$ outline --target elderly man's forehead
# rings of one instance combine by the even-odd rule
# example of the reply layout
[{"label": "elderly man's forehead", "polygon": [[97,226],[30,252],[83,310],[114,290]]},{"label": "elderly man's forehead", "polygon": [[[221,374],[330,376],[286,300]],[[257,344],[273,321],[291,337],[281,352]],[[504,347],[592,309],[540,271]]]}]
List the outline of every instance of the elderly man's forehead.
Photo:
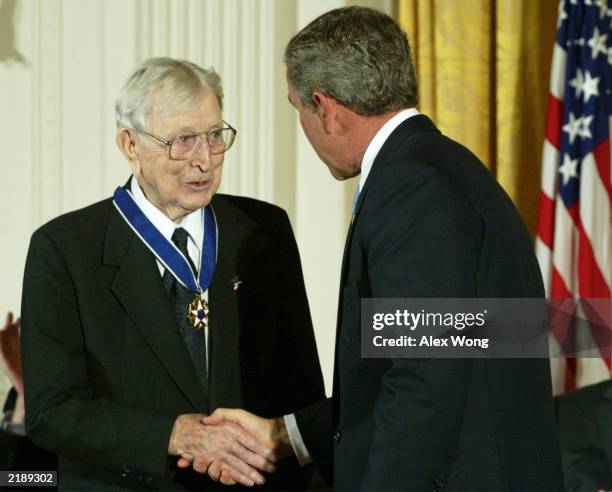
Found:
[{"label": "elderly man's forehead", "polygon": [[151,105],[148,116],[149,122],[157,125],[161,125],[165,127],[183,127],[187,129],[191,128],[200,131],[222,124],[222,120],[220,108],[215,96],[211,93],[204,93],[198,97],[181,101],[181,104],[173,103],[158,99],[155,103]]},{"label": "elderly man's forehead", "polygon": [[208,86],[202,86],[197,89],[192,88],[174,89],[165,86],[161,86],[149,93],[146,103],[149,107],[155,107],[161,110],[164,109],[168,111],[175,111],[187,109],[197,104],[208,103],[206,104],[220,107],[219,102],[214,92]]}]

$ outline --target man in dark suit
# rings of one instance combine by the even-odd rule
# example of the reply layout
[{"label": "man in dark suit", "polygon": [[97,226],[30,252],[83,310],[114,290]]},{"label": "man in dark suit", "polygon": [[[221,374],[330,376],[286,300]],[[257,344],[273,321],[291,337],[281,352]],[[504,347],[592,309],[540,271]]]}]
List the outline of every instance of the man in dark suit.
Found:
[{"label": "man in dark suit", "polygon": [[612,490],[612,379],[576,390],[556,398],[557,416],[559,428],[565,485],[565,490],[574,492]]},{"label": "man in dark suit", "polygon": [[[287,216],[280,208],[255,200],[217,194],[224,155],[233,142],[236,131],[221,119],[222,91],[218,74],[185,61],[156,57],[144,63],[130,77],[117,99],[117,144],[132,168],[133,177],[112,198],[54,219],[33,234],[25,268],[22,335],[27,432],[34,442],[59,456],[59,489],[98,489],[207,490],[220,487],[203,474],[213,462],[222,460],[228,483],[264,484],[263,471],[278,470],[266,479],[266,489],[304,488],[307,477],[294,460],[274,462],[275,456],[234,423],[206,427],[201,420],[218,406],[239,406],[269,417],[295,410],[325,397],[297,248]],[[193,463],[193,469],[176,470],[178,456]]]},{"label": "man in dark suit", "polygon": [[371,9],[350,6],[325,13],[293,37],[285,51],[290,103],[298,110],[302,128],[317,153],[337,180],[361,175],[343,259],[336,339],[336,354],[333,398],[279,419],[259,419],[241,410],[219,410],[207,422],[237,421],[281,454],[296,452],[301,462],[312,460],[326,476],[333,475],[336,490],[561,490],[560,460],[554,419],[548,359],[370,359],[361,357],[361,298],[539,298],[545,294],[529,236],[512,202],[485,167],[469,150],[439,133],[431,120],[417,111],[417,85],[406,34],[389,16]]}]

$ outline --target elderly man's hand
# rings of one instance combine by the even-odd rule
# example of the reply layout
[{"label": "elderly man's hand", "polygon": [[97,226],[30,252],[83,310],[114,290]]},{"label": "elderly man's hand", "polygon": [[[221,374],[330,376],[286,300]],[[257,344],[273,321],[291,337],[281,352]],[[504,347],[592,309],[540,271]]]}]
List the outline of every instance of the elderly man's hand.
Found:
[{"label": "elderly man's hand", "polygon": [[[226,422],[231,422],[238,424],[267,449],[273,450],[275,457],[280,458],[291,455],[293,451],[285,425],[283,417],[272,419],[265,419],[240,409],[217,409],[211,416],[203,418],[202,422],[209,426],[216,426]],[[219,481],[227,486],[235,483],[230,465],[221,460],[214,460],[210,465],[207,472],[212,480]],[[178,466],[184,468],[191,465],[191,460],[182,457],[178,461]]]},{"label": "elderly man's hand", "polygon": [[209,472],[212,478],[229,485],[237,482],[247,486],[252,486],[256,483],[260,485],[265,483],[265,479],[259,471],[274,472],[276,457],[272,450],[263,445],[238,425],[230,421],[222,421],[214,425],[204,425],[203,420],[206,416],[202,414],[186,414],[177,417],[172,432],[168,450],[169,454],[180,456],[179,466],[184,467],[190,464],[197,471],[201,473]]}]

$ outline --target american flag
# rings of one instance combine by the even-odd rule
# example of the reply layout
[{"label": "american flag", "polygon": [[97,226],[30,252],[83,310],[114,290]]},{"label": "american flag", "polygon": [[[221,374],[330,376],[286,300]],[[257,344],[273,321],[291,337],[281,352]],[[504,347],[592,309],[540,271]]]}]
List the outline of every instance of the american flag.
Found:
[{"label": "american flag", "polygon": [[[576,298],[577,309],[590,298],[610,298],[612,289],[612,201],[610,137],[612,102],[612,50],[611,46],[612,9],[606,0],[561,0],[559,4],[556,41],[553,54],[546,135],[543,152],[542,183],[536,251],[549,298]],[[556,394],[611,377],[610,347],[601,350],[597,357],[552,359],[553,386]],[[561,341],[553,334],[550,341],[557,350]],[[591,345],[597,345],[597,340],[590,340]]]}]

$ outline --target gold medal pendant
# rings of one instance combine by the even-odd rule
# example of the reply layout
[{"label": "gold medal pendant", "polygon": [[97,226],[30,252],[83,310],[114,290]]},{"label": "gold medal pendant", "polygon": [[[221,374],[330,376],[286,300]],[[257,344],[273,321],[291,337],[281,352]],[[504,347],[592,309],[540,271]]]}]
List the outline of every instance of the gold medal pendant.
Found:
[{"label": "gold medal pendant", "polygon": [[198,291],[193,301],[188,307],[187,317],[190,324],[196,329],[202,329],[208,327],[209,306],[202,291]]}]

